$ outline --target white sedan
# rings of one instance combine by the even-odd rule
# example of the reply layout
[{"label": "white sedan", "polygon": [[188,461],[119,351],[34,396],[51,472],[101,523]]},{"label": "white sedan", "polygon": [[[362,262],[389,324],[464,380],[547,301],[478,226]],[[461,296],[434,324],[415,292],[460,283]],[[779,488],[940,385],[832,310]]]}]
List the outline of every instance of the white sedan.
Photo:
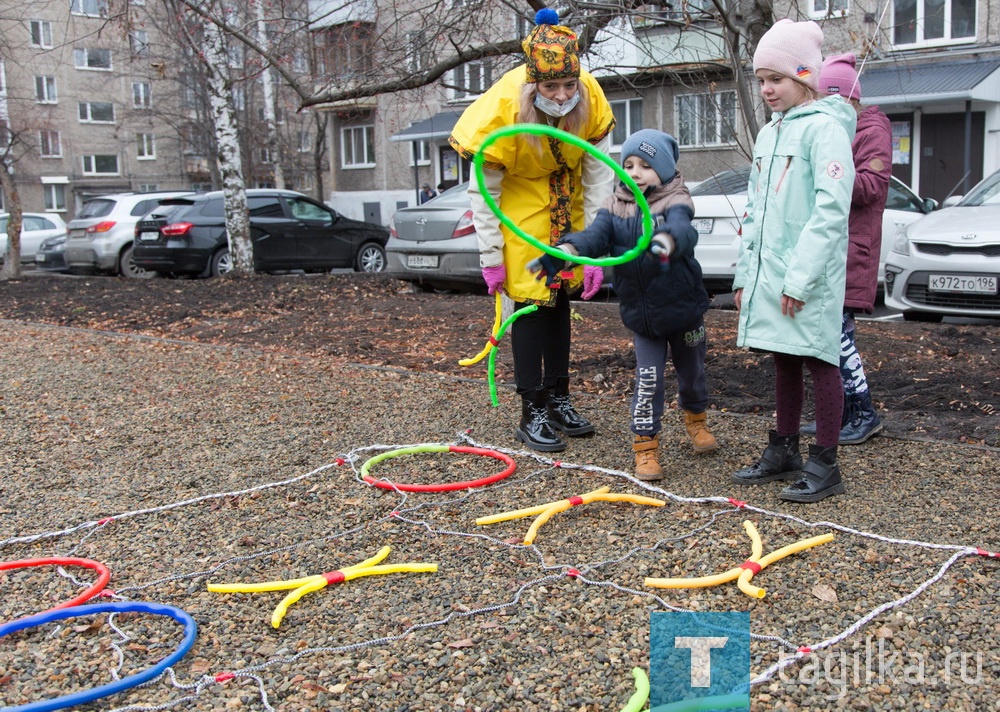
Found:
[{"label": "white sedan", "polygon": [[886,306],[902,312],[905,320],[938,322],[946,315],[970,317],[1000,317],[1000,181],[1000,170],[980,182],[954,206],[945,208],[909,225],[895,240],[886,264]]},{"label": "white sedan", "polygon": [[[739,250],[740,227],[746,206],[749,170],[748,166],[741,169],[723,171],[691,188],[691,193],[695,206],[694,224],[700,234],[695,256],[701,265],[706,286],[711,292],[730,292]],[[879,285],[883,284],[886,259],[899,230],[934,210],[938,206],[935,200],[918,198],[904,183],[892,177],[883,219],[882,240],[879,268]]]},{"label": "white sedan", "polygon": [[[38,213],[24,212],[20,238],[21,253],[20,258],[22,263],[35,261],[37,251],[42,242],[50,237],[65,236],[66,232],[66,223],[59,215],[51,213]],[[8,213],[0,213],[0,263],[4,260],[8,247],[7,225],[10,218]]]}]

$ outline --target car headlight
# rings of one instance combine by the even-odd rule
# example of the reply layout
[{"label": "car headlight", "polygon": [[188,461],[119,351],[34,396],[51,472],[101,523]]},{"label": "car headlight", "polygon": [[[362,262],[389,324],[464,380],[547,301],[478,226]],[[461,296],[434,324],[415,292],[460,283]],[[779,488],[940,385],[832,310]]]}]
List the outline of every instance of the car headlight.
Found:
[{"label": "car headlight", "polygon": [[65,235],[55,236],[57,237],[48,238],[41,243],[40,249],[50,250],[57,247],[64,246],[67,239]]},{"label": "car headlight", "polygon": [[906,256],[910,256],[910,243],[905,228],[898,231],[894,240],[891,250],[894,253]]}]

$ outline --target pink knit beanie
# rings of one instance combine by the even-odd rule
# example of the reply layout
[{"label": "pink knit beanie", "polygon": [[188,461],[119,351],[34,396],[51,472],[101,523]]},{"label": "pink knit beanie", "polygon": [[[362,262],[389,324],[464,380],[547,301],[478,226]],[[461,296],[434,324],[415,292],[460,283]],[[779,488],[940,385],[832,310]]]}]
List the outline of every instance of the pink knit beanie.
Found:
[{"label": "pink knit beanie", "polygon": [[856,56],[852,53],[829,56],[823,63],[821,68],[818,88],[821,93],[829,95],[838,94],[846,99],[861,100],[861,87],[856,70]]},{"label": "pink knit beanie", "polygon": [[753,68],[755,72],[759,69],[768,69],[792,78],[815,90],[818,86],[819,72],[822,62],[823,31],[815,21],[795,22],[789,19],[782,19],[773,25],[760,40],[753,58]]}]

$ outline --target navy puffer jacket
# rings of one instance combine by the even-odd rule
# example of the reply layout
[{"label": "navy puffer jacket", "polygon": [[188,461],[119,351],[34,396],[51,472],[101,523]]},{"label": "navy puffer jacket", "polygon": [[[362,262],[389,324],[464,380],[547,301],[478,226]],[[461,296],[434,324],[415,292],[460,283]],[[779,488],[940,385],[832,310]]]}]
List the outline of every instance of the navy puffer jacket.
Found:
[{"label": "navy puffer jacket", "polygon": [[[649,190],[645,197],[654,216],[663,214],[675,241],[675,250],[670,256],[669,269],[662,269],[659,257],[647,250],[635,259],[614,267],[614,288],[619,297],[622,321],[631,331],[650,338],[661,338],[694,324],[708,309],[709,299],[702,281],[702,270],[693,253],[699,236],[692,225],[693,203],[681,176],[677,173],[673,181]],[[615,192],[598,212],[594,222],[584,230],[569,235],[560,242],[571,244],[582,255],[590,257],[620,256],[636,245],[642,232],[642,217],[630,189],[619,183]]]}]

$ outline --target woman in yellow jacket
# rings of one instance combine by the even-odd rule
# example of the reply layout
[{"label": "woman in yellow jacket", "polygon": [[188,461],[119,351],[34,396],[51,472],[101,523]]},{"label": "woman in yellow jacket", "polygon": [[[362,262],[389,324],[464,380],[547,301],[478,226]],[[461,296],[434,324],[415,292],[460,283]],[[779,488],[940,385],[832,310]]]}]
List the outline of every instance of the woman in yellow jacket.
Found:
[{"label": "woman in yellow jacket", "polygon": [[[585,300],[598,292],[602,279],[601,267],[576,267],[570,276],[543,281],[527,270],[527,264],[543,254],[503,226],[486,204],[477,181],[472,180],[469,191],[480,248],[484,279],[492,295],[499,289],[514,303],[514,309],[537,303],[539,309],[516,320],[510,330],[516,388],[522,399],[522,417],[515,436],[529,448],[550,453],[566,448],[557,431],[573,437],[593,433],[594,426],[574,410],[569,397],[570,311],[568,293],[582,288]],[[536,25],[523,43],[527,63],[510,71],[464,111],[453,131],[449,142],[465,158],[472,161],[488,134],[501,127],[519,123],[544,123],[572,133],[609,152],[614,119],[611,108],[595,77],[581,70],[576,34],[560,24],[556,12],[545,8],[536,14]],[[485,149],[484,162],[485,188],[507,216],[525,232],[552,246],[563,237],[586,227],[612,189],[613,172],[604,163],[577,147],[551,138],[524,133],[501,138]]]}]

